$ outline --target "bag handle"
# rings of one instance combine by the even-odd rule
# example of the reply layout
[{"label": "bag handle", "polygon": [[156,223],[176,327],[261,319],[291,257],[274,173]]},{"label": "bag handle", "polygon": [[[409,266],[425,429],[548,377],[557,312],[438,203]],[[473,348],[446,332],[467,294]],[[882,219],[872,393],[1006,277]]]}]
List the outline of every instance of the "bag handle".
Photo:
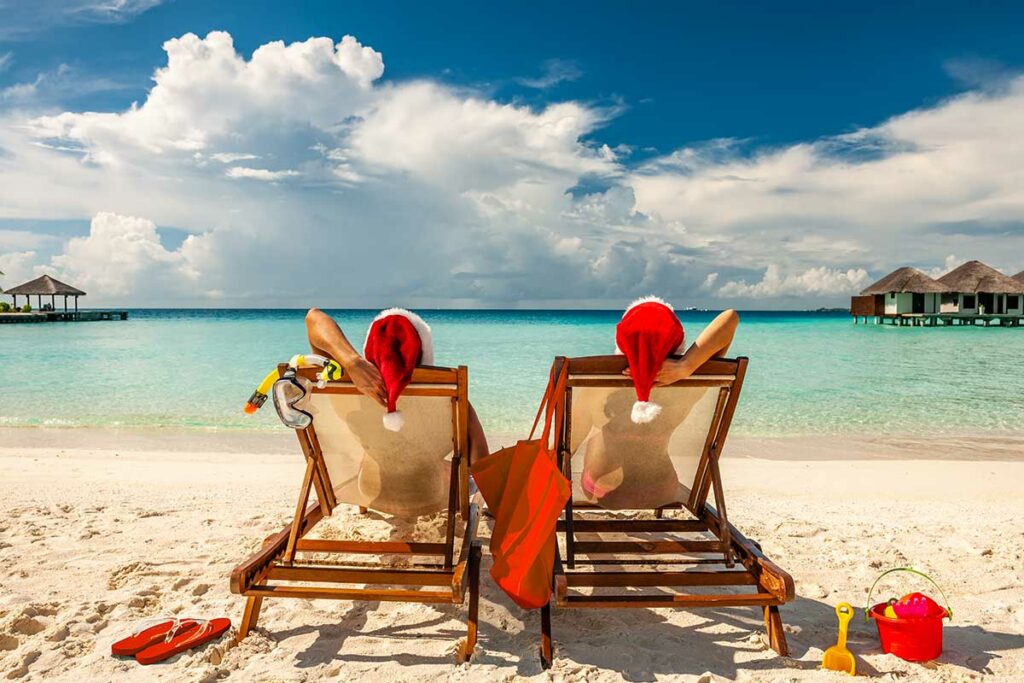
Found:
[{"label": "bag handle", "polygon": [[943,591],[933,579],[925,573],[910,567],[898,567],[887,570],[877,577],[869,590],[867,601],[867,605],[865,608],[865,621],[868,621],[868,614],[871,608],[871,596],[876,586],[881,579],[889,574],[902,571],[909,572],[922,577],[929,581],[939,592],[946,604],[947,617],[952,620],[953,613],[949,605],[948,599]]},{"label": "bag handle", "polygon": [[[564,394],[568,371],[568,364],[563,360],[556,379],[555,366],[552,367],[549,382],[531,430],[529,439],[533,440],[541,414],[545,413],[545,421],[543,429],[539,438],[546,445],[548,440],[553,419],[556,423],[556,430],[559,429],[564,415]],[[557,410],[561,405],[562,411]]]}]

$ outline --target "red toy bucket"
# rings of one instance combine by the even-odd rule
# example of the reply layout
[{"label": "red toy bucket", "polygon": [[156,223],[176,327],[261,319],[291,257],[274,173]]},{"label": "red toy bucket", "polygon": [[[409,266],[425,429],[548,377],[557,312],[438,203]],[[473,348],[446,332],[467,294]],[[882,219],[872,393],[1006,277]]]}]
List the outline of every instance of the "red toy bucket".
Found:
[{"label": "red toy bucket", "polygon": [[[928,661],[938,657],[942,650],[942,620],[948,617],[952,619],[952,612],[948,607],[944,608],[939,607],[940,612],[920,617],[900,617],[894,618],[885,616],[884,611],[888,603],[883,602],[873,605],[866,613],[865,618],[869,617],[874,619],[878,630],[883,651],[912,662]],[[879,576],[869,591],[868,603],[875,586],[882,577],[896,571],[908,571],[926,578],[938,589],[944,600],[945,596],[941,589],[927,575],[910,568],[896,568],[888,571]]]}]

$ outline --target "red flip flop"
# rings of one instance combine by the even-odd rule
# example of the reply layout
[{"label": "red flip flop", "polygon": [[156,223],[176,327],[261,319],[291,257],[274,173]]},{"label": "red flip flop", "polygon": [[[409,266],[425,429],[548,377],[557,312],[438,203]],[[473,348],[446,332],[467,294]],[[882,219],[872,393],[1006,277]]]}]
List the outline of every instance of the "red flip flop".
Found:
[{"label": "red flip flop", "polygon": [[199,620],[199,626],[186,632],[180,632],[169,640],[152,645],[135,654],[136,660],[141,664],[145,665],[157,663],[186,650],[193,648],[220,637],[232,625],[228,618],[217,618],[207,621]]},{"label": "red flip flop", "polygon": [[193,619],[168,619],[145,623],[131,635],[112,644],[111,653],[116,656],[131,656],[148,647],[162,641],[192,630],[199,626],[199,622]]}]

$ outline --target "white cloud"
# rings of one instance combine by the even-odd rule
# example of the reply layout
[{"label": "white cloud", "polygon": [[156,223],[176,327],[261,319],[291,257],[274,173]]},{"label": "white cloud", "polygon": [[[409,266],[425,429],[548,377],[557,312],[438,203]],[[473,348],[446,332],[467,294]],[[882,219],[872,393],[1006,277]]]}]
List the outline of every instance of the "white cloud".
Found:
[{"label": "white cloud", "polygon": [[178,250],[168,250],[161,244],[155,225],[149,220],[101,211],[91,220],[89,235],[70,239],[61,253],[53,257],[48,268],[37,268],[38,272],[56,270],[58,279],[65,279],[83,290],[109,298],[130,298],[141,301],[151,300],[168,292],[180,294],[190,290],[198,283],[199,273],[193,261],[201,247],[202,237],[189,236]]},{"label": "white cloud", "polygon": [[579,66],[572,61],[554,58],[545,61],[542,67],[542,75],[531,78],[517,78],[516,82],[524,86],[537,89],[548,89],[562,82],[575,81],[582,77],[583,73]]},{"label": "white cloud", "polygon": [[235,179],[252,179],[266,181],[278,181],[285,178],[299,176],[300,172],[290,169],[276,171],[259,168],[241,167],[237,166],[229,168],[226,172],[227,177]]},{"label": "white cloud", "polygon": [[[483,93],[427,80],[382,82],[384,56],[351,37],[263,45],[248,58],[235,50],[230,34],[215,32],[202,38],[189,34],[166,42],[167,64],[156,72],[152,89],[135,106],[116,112],[65,111],[56,115],[0,114],[0,219],[94,219],[90,234],[71,241],[51,262],[53,246],[19,245],[18,254],[34,251],[32,268],[58,268],[73,278],[94,277],[89,301],[120,297],[122,303],[201,304],[216,296],[222,305],[570,305],[619,305],[634,296],[656,292],[681,304],[756,306],[837,304],[871,278],[905,262],[936,265],[950,252],[999,261],[1024,249],[1024,79],[958,97],[846,135],[747,153],[748,142],[717,140],[636,165],[596,140],[612,112],[573,100],[535,107],[497,102]],[[168,249],[160,243],[157,224],[192,233],[180,248]]]},{"label": "white cloud", "polygon": [[0,39],[15,39],[24,38],[51,27],[77,24],[112,23],[123,23],[129,21],[140,14],[161,4],[163,0],[41,0],[19,1],[0,0],[0,10],[4,17],[4,21],[0,26]]},{"label": "white cloud", "polygon": [[35,251],[15,251],[0,254],[0,274],[0,289],[7,289],[18,285],[34,277],[33,272],[37,256]]},{"label": "white cloud", "polygon": [[0,53],[0,73],[1,73],[8,69],[13,61],[13,54],[10,50],[4,53]]},{"label": "white cloud", "polygon": [[799,273],[783,274],[778,265],[772,264],[767,267],[761,280],[750,285],[743,281],[728,281],[718,289],[719,296],[727,298],[747,297],[756,299],[786,296],[827,295],[842,295],[856,292],[869,282],[868,273],[863,269],[852,269],[844,271],[822,267],[812,268]]},{"label": "white cloud", "polygon": [[252,160],[260,158],[256,155],[247,153],[215,153],[210,155],[210,158],[218,162],[226,164],[233,163],[239,161]]},{"label": "white cloud", "polygon": [[944,260],[943,265],[932,268],[924,269],[924,272],[931,277],[936,279],[951,271],[965,261],[967,259],[958,259],[955,255],[949,254]]},{"label": "white cloud", "polygon": [[107,164],[132,162],[139,154],[168,154],[206,150],[214,141],[231,141],[244,132],[259,133],[277,128],[291,133],[296,127],[328,128],[341,122],[364,103],[369,84],[384,72],[381,55],[347,35],[337,44],[325,37],[287,45],[279,41],[259,46],[248,62],[236,52],[230,34],[214,31],[202,39],[192,33],[164,42],[169,64],[155,73],[155,84],[144,103],[119,114],[66,112],[60,115],[39,117],[33,123],[40,138],[55,138],[77,142],[90,149],[90,159]]}]

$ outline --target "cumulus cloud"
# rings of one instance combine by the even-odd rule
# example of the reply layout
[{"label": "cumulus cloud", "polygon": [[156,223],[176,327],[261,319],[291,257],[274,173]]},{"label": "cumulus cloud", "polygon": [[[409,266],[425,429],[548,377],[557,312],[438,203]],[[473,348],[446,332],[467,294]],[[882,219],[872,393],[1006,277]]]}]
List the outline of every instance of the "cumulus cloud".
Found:
[{"label": "cumulus cloud", "polygon": [[144,103],[121,113],[67,113],[36,118],[33,123],[37,137],[72,141],[88,149],[90,159],[107,165],[137,158],[139,152],[163,154],[204,150],[217,140],[230,141],[244,131],[260,131],[277,126],[291,132],[296,127],[328,128],[340,123],[366,101],[363,95],[383,72],[382,55],[346,35],[337,45],[330,38],[315,38],[287,45],[279,40],[260,46],[247,61],[235,51],[231,35],[214,30],[203,39],[191,33],[163,43],[169,62],[154,75],[155,84]]},{"label": "cumulus cloud", "polygon": [[[872,278],[906,262],[930,268],[952,251],[1001,263],[1024,248],[1024,78],[995,89],[976,90],[847,134],[770,149],[723,138],[636,164],[600,142],[601,128],[616,113],[573,100],[536,107],[499,102],[483,93],[430,80],[383,81],[384,56],[350,36],[267,43],[248,56],[238,53],[229,34],[215,31],[204,37],[188,34],[165,42],[168,63],[156,71],[152,88],[137,104],[119,111],[24,114],[0,110],[0,219],[93,219],[90,232],[56,248],[22,242],[15,253],[33,253],[30,269],[50,268],[90,282],[90,301],[121,297],[123,303],[200,304],[215,298],[220,305],[383,305],[612,306],[653,291],[680,303],[738,305],[835,305]],[[173,227],[190,235],[178,248],[161,243],[160,227]]]},{"label": "cumulus cloud", "polygon": [[719,296],[727,298],[747,297],[756,299],[774,297],[816,295],[842,295],[856,292],[869,282],[868,273],[863,269],[852,269],[844,271],[822,267],[812,268],[802,272],[784,274],[776,263],[767,267],[761,280],[750,285],[743,281],[728,281],[718,289]]},{"label": "cumulus cloud", "polygon": [[144,301],[166,292],[180,293],[191,289],[200,277],[193,260],[199,247],[199,237],[189,236],[177,250],[168,250],[161,243],[154,223],[146,219],[101,211],[92,219],[88,235],[69,240],[62,253],[53,257],[48,268],[37,268],[39,272],[55,270],[59,279],[66,279],[87,291],[92,291],[111,298],[134,296]]}]

